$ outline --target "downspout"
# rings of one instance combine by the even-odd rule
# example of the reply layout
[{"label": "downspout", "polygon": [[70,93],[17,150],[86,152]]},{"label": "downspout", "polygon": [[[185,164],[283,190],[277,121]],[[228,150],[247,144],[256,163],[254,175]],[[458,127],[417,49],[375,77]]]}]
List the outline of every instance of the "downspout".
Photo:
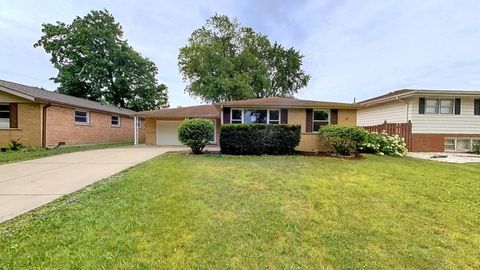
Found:
[{"label": "downspout", "polygon": [[409,103],[401,99],[397,96],[396,98],[397,100],[402,102],[402,103],[406,104],[406,123],[410,122],[409,121]]},{"label": "downspout", "polygon": [[134,145],[137,146],[138,146],[138,120],[137,116],[134,116],[134,122],[133,120],[134,128]]},{"label": "downspout", "polygon": [[47,142],[46,138],[47,134],[47,108],[51,106],[51,103],[47,103],[49,104],[45,106],[42,109],[42,147],[45,148],[47,147],[46,142]]}]

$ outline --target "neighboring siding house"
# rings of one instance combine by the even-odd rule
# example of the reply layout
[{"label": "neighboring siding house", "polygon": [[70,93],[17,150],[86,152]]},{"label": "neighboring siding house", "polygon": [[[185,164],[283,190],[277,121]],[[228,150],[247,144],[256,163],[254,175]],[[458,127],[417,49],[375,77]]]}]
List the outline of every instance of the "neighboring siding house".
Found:
[{"label": "neighboring siding house", "polygon": [[410,121],[412,126],[412,151],[417,152],[470,151],[473,144],[480,144],[480,91],[459,91],[437,90],[426,90],[404,89],[360,102],[365,107],[359,109],[357,113],[357,125],[362,126],[378,125],[385,122],[390,123],[406,123]]},{"label": "neighboring siding house", "polygon": [[[92,101],[61,94],[34,87],[27,86],[11,82],[0,80],[0,146],[6,145],[13,139],[20,139],[21,143],[31,147],[53,147],[60,144],[73,145],[90,144],[127,141],[133,141],[134,134],[133,119],[130,115],[133,111]],[[143,123],[139,121],[139,140],[143,141]]]},{"label": "neighboring siding house", "polygon": [[303,100],[292,98],[284,98],[272,97],[266,98],[243,100],[217,103],[213,105],[205,105],[141,112],[132,114],[146,119],[146,143],[152,145],[180,145],[177,136],[177,130],[182,121],[187,118],[203,118],[210,119],[215,122],[215,138],[212,138],[212,144],[219,144],[221,124],[252,123],[275,124],[297,124],[301,126],[301,140],[297,150],[302,151],[327,151],[331,149],[321,141],[316,133],[321,126],[332,124],[356,126],[356,110],[358,106],[353,104]]}]

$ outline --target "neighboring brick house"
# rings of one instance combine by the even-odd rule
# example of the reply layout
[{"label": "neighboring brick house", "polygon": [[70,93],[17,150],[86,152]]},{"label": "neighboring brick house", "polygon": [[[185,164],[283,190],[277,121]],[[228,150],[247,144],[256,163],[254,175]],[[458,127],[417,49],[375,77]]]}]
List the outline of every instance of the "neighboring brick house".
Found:
[{"label": "neighboring brick house", "polygon": [[411,89],[403,89],[360,102],[361,106],[357,113],[357,125],[364,126],[380,125],[385,122],[390,123],[411,123],[411,151],[418,152],[471,151],[474,144],[480,144],[480,91],[425,90]]},{"label": "neighboring brick house", "polygon": [[[134,118],[130,115],[133,111],[88,100],[61,94],[34,87],[27,86],[16,83],[0,80],[0,146],[6,145],[13,139],[19,139],[24,144],[31,147],[53,147],[59,144],[74,145],[103,143],[127,141],[134,141]],[[139,120],[139,141],[143,141],[143,123]]]},{"label": "neighboring brick house", "polygon": [[210,119],[215,122],[215,135],[212,139],[212,144],[219,144],[220,128],[222,124],[249,123],[280,124],[297,124],[301,126],[301,140],[299,145],[296,149],[302,151],[325,151],[330,149],[326,144],[322,143],[316,133],[321,126],[331,124],[356,126],[356,109],[360,106],[353,104],[304,100],[289,98],[270,97],[268,98],[252,99],[217,103],[213,105],[203,105],[141,112],[132,114],[145,119],[146,144],[155,145],[181,145],[177,137],[177,130],[182,120],[189,118],[203,118]]}]

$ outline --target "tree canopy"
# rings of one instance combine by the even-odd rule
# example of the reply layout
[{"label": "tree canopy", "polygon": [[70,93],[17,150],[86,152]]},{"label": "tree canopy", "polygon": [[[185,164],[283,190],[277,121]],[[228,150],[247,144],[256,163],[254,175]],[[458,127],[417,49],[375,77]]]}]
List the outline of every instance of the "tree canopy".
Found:
[{"label": "tree canopy", "polygon": [[159,71],[153,62],[133,49],[123,37],[123,31],[121,26],[107,10],[93,11],[83,17],[76,17],[70,25],[60,22],[53,24],[48,23],[42,24],[43,35],[34,47],[43,47],[45,51],[51,55],[50,60],[59,73],[52,81],[60,84],[57,91],[64,94],[75,96],[135,110],[148,110],[168,106],[167,89],[166,85],[158,83],[155,77]]},{"label": "tree canopy", "polygon": [[242,26],[237,19],[231,19],[224,15],[216,14],[207,20],[206,24],[192,33],[186,45],[180,49],[178,60],[179,69],[185,81],[189,83],[185,90],[192,96],[199,97],[207,102],[215,102],[254,98],[273,97],[291,97],[308,84],[310,77],[302,68],[303,55],[293,48],[285,48],[277,42],[271,43],[267,36],[256,32],[251,28]]}]

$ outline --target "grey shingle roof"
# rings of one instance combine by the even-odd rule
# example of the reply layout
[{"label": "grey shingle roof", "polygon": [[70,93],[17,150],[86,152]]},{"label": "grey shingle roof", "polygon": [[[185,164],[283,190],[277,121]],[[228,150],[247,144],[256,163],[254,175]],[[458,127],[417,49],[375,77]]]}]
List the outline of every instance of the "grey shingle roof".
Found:
[{"label": "grey shingle roof", "polygon": [[303,108],[319,107],[340,108],[355,108],[359,106],[357,104],[333,102],[325,101],[305,100],[294,98],[268,97],[266,98],[249,99],[214,103],[214,105],[219,106],[227,106],[231,107],[238,106],[243,106],[241,107],[249,106],[253,107],[258,106],[284,107]]},{"label": "grey shingle roof", "polygon": [[0,91],[2,87],[24,95],[32,97],[35,101],[51,103],[79,108],[81,108],[110,113],[116,114],[129,115],[135,112],[131,110],[126,109],[89,100],[75,97],[54,92],[35,87],[28,86],[16,83],[3,80],[0,79]]}]

